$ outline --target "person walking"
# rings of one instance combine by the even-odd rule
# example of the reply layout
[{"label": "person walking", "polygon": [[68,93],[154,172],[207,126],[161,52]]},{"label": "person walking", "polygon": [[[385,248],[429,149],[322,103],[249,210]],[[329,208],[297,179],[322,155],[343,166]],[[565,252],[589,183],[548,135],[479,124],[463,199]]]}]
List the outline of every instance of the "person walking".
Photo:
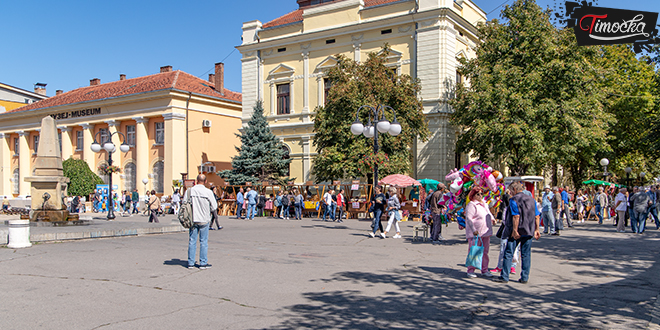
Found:
[{"label": "person walking", "polygon": [[625,219],[628,203],[626,195],[627,190],[625,187],[621,187],[614,201],[615,205],[615,209],[617,213],[618,218],[617,223],[617,232],[621,233],[625,233]]},{"label": "person walking", "polygon": [[344,194],[344,189],[340,189],[339,193],[336,195],[337,201],[337,209],[338,213],[337,222],[339,223],[343,223],[342,219],[344,214],[344,212],[346,205],[346,200]]},{"label": "person walking", "polygon": [[562,203],[561,198],[558,187],[553,187],[553,198],[551,202],[552,213],[555,220],[554,223],[555,231],[555,235],[560,235],[560,231],[563,230],[563,221],[560,217],[560,211]]},{"label": "person walking", "polygon": [[[210,222],[209,226],[209,230],[214,230],[213,228],[213,224],[215,223],[218,230],[222,229],[223,227],[219,225],[219,220],[218,209],[216,208],[212,213],[211,221]],[[217,188],[212,182],[209,189],[211,190],[211,191],[217,204],[220,199],[217,189]]]},{"label": "person walking", "polygon": [[606,208],[607,204],[607,195],[606,195],[603,190],[603,186],[598,188],[598,192],[596,195],[594,199],[595,211],[598,218],[598,223],[601,224],[603,223],[603,210]]},{"label": "person walking", "polygon": [[302,194],[298,189],[294,189],[294,199],[295,219],[298,220],[302,220],[302,208],[304,201],[304,199]]},{"label": "person walking", "polygon": [[433,222],[431,229],[431,240],[434,244],[444,239],[441,234],[442,232],[442,211],[440,207],[439,202],[443,200],[443,196],[445,188],[445,186],[443,183],[439,183],[435,192],[431,195],[430,202],[430,208]]},{"label": "person walking", "polygon": [[333,205],[335,202],[332,196],[334,192],[333,190],[329,190],[329,191],[325,193],[323,197],[323,201],[325,206],[325,211],[323,217],[323,221],[328,221],[326,220],[329,216],[333,221],[335,220],[333,211]]},{"label": "person walking", "polygon": [[568,228],[572,228],[570,206],[569,202],[570,200],[568,190],[569,192],[569,187],[565,186],[561,193],[561,198],[562,202],[561,209],[561,216],[562,226],[563,224],[563,217],[564,219],[565,217]]},{"label": "person walking", "polygon": [[[496,222],[483,198],[484,193],[482,187],[473,187],[468,196],[470,201],[465,208],[465,233],[468,244],[468,254],[473,245],[478,244],[479,237],[484,248],[483,252],[481,268],[481,274],[486,277],[493,277],[494,275],[488,270],[490,238],[492,235],[492,225]],[[468,266],[467,273],[467,278],[472,278],[476,277],[475,271],[476,267]]]},{"label": "person walking", "polygon": [[400,232],[400,228],[398,222],[402,219],[399,211],[401,206],[397,192],[397,188],[391,186],[389,190],[390,196],[387,202],[387,208],[389,220],[386,228],[383,234],[383,238],[387,238],[387,234],[390,230],[393,223],[395,226],[396,233],[392,238],[401,238]]},{"label": "person walking", "polygon": [[645,230],[646,222],[648,215],[648,210],[651,204],[651,201],[648,195],[644,190],[643,187],[636,187],[633,189],[637,192],[629,199],[632,201],[633,209],[631,220],[631,226],[633,230],[633,233],[642,234]]},{"label": "person walking", "polygon": [[539,226],[539,217],[540,213],[536,207],[536,203],[532,197],[522,193],[523,189],[523,185],[517,182],[512,184],[510,189],[514,195],[510,200],[506,218],[504,223],[505,227],[501,236],[508,239],[501,275],[493,280],[497,282],[508,283],[511,264],[516,247],[520,245],[521,260],[522,268],[519,282],[525,284],[528,282],[531,269],[531,240],[533,236],[537,241],[540,237]]},{"label": "person walking", "polygon": [[246,196],[248,209],[247,210],[246,218],[249,220],[254,220],[254,217],[256,213],[256,209],[257,195],[256,191],[254,190],[249,186],[247,188]]},{"label": "person walking", "polygon": [[558,235],[555,227],[555,222],[554,215],[552,209],[552,203],[555,198],[554,194],[551,190],[550,186],[544,186],[544,193],[542,197],[542,214],[544,222],[544,235],[549,233],[552,235]]},{"label": "person walking", "polygon": [[276,209],[275,216],[273,217],[282,219],[282,214],[283,210],[281,206],[282,200],[282,191],[278,191],[276,198],[274,202],[274,205]]},{"label": "person walking", "polygon": [[179,189],[176,189],[173,194],[172,197],[171,201],[175,216],[176,215],[178,215],[178,210],[179,212],[181,198],[180,194]]},{"label": "person walking", "polygon": [[381,216],[385,209],[385,200],[386,200],[385,196],[382,192],[380,186],[376,186],[373,197],[371,201],[374,215],[374,218],[372,222],[372,231],[368,234],[373,238],[374,238],[377,230],[381,230],[380,237],[385,238],[384,230],[383,230],[381,222]]},{"label": "person walking", "polygon": [[242,187],[239,190],[238,194],[236,196],[236,219],[241,219],[242,217],[242,210],[244,202],[244,191]]},{"label": "person walking", "polygon": [[145,198],[145,208],[143,212],[143,215],[148,215],[150,211],[150,207],[151,193],[150,191],[146,191]]},{"label": "person walking", "polygon": [[133,190],[131,197],[132,202],[133,206],[133,211],[132,209],[131,215],[134,214],[139,214],[139,209],[138,211],[139,203],[139,194],[137,188]]},{"label": "person walking", "polygon": [[651,201],[651,205],[649,208],[649,213],[652,217],[655,222],[656,226],[656,230],[660,229],[660,222],[658,218],[657,206],[658,204],[658,194],[657,187],[652,185],[647,193]]},{"label": "person walking", "polygon": [[290,206],[291,196],[290,192],[286,191],[282,194],[281,206],[282,204],[282,219],[284,219],[288,220],[290,215]]},{"label": "person walking", "polygon": [[207,269],[212,266],[208,262],[208,245],[209,223],[214,210],[217,210],[217,202],[212,191],[205,186],[207,180],[205,174],[199,174],[196,179],[196,185],[186,191],[186,195],[184,197],[184,201],[192,203],[192,208],[193,226],[189,229],[188,260],[188,269],[194,269],[196,253],[197,242],[199,239],[199,269]]},{"label": "person walking", "polygon": [[155,190],[152,190],[151,193],[148,205],[149,212],[149,221],[147,222],[153,222],[158,223],[157,213],[161,206],[161,202],[159,198],[156,195],[156,194]]},{"label": "person walking", "polygon": [[583,211],[585,207],[585,197],[583,194],[582,190],[578,190],[578,191],[575,197],[576,205],[576,212],[578,217],[578,221],[580,222],[584,222],[583,215]]},{"label": "person walking", "polygon": [[93,203],[93,212],[97,213],[100,212],[101,206],[101,193],[98,188],[94,190]]}]

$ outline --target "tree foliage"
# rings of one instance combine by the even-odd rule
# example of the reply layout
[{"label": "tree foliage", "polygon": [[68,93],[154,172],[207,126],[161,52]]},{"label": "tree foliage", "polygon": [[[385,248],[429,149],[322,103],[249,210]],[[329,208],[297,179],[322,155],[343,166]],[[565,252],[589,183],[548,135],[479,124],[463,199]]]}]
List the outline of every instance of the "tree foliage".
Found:
[{"label": "tree foliage", "polygon": [[248,182],[255,184],[259,182],[272,181],[289,181],[293,179],[287,177],[288,166],[292,160],[285,158],[286,152],[282,143],[271,131],[267,121],[263,114],[263,105],[261,101],[257,101],[252,117],[241,134],[235,134],[241,139],[241,146],[236,148],[239,155],[232,157],[232,169],[221,171],[217,173],[220,177],[225,178],[231,185],[242,185]]},{"label": "tree foliage", "polygon": [[103,180],[89,168],[88,164],[83,160],[70,158],[62,162],[63,168],[63,173],[65,177],[69,178],[70,181],[68,185],[68,194],[72,196],[88,196],[93,192],[97,184],[103,184]]},{"label": "tree foliage", "polygon": [[[370,176],[374,163],[379,163],[383,159],[388,159],[378,169],[382,175],[410,172],[411,158],[410,148],[416,137],[423,140],[427,139],[429,132],[422,110],[421,101],[417,97],[421,87],[418,80],[406,75],[398,75],[385,65],[391,50],[387,44],[380,53],[369,53],[366,61],[359,63],[342,55],[337,55],[338,64],[327,72],[332,85],[325,106],[317,108],[314,120],[314,144],[318,152],[314,160],[312,171],[317,181],[326,181],[343,178],[356,178]],[[396,113],[396,118],[403,128],[401,134],[395,137],[388,134],[378,134],[379,154],[373,155],[373,140],[360,135],[356,136],[351,133],[350,127],[356,117],[356,111],[363,105],[377,106],[382,104],[392,107]],[[365,126],[369,121],[370,110],[363,108],[357,117]],[[395,114],[388,110],[385,114],[386,119],[392,122]]]},{"label": "tree foliage", "polygon": [[532,0],[517,0],[502,11],[503,24],[496,19],[478,26],[482,41],[476,49],[476,57],[472,59],[460,59],[459,72],[467,78],[469,85],[461,84],[457,87],[456,97],[451,103],[455,111],[451,118],[452,123],[462,128],[464,133],[459,137],[457,148],[463,152],[472,152],[485,161],[503,160],[514,175],[537,174],[551,164],[559,164],[579,170],[585,166],[592,165],[596,153],[608,151],[606,127],[613,120],[603,109],[602,100],[604,95],[596,83],[601,72],[593,63],[599,55],[597,47],[578,47],[570,30],[558,30],[549,22],[549,12],[545,12]]}]

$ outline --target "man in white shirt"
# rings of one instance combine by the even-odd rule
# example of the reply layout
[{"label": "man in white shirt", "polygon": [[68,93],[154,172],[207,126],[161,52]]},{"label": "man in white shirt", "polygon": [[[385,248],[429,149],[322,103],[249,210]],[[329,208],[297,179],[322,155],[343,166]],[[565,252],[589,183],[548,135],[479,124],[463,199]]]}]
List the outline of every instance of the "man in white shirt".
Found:
[{"label": "man in white shirt", "polygon": [[627,208],[628,201],[626,195],[627,189],[624,187],[619,190],[619,192],[615,198],[615,209],[618,216],[617,231],[621,233],[625,232],[625,215]]},{"label": "man in white shirt", "polygon": [[332,197],[333,193],[334,195],[334,190],[330,190],[324,194],[323,199],[325,206],[325,210],[323,218],[325,222],[328,215],[329,215],[334,222],[335,218],[333,210],[333,203],[335,203],[333,198]]},{"label": "man in white shirt", "polygon": [[194,269],[195,264],[196,248],[198,237],[200,242],[199,265],[199,269],[206,269],[212,266],[207,261],[209,224],[214,210],[217,210],[217,202],[212,191],[205,186],[207,180],[205,174],[199,174],[196,181],[196,185],[189,189],[184,197],[184,201],[192,201],[192,209],[193,225],[189,230],[188,265],[188,269]]}]

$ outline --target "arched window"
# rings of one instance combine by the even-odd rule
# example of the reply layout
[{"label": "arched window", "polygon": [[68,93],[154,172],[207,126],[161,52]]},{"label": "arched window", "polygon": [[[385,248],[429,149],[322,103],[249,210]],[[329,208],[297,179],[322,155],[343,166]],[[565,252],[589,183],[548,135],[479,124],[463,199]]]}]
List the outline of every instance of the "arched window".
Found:
[{"label": "arched window", "polygon": [[20,193],[19,189],[20,183],[20,173],[19,168],[16,168],[13,172],[13,194],[18,194]]},{"label": "arched window", "polygon": [[160,194],[164,193],[164,163],[163,161],[159,161],[154,164],[152,174],[153,172],[153,190]]},{"label": "arched window", "polygon": [[124,189],[129,191],[133,191],[136,187],[136,167],[135,163],[129,163],[125,166],[124,171]]},{"label": "arched window", "polygon": [[[282,148],[284,152],[283,157],[283,159],[290,159],[290,150],[288,146],[284,145],[283,144]],[[285,174],[286,176],[290,176],[290,163],[289,163],[286,168],[286,172]]]}]

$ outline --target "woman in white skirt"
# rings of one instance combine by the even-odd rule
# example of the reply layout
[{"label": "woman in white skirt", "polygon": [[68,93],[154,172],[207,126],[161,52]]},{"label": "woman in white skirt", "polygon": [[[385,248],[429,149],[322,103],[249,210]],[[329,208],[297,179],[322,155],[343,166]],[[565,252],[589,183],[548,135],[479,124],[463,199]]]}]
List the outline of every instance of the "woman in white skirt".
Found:
[{"label": "woman in white skirt", "polygon": [[390,230],[393,223],[394,223],[396,231],[396,235],[393,236],[393,238],[401,238],[400,232],[400,228],[398,222],[402,219],[399,211],[401,206],[397,193],[397,190],[394,186],[389,189],[390,196],[387,202],[387,206],[386,210],[388,211],[388,224],[386,228],[384,234],[384,238]]}]

